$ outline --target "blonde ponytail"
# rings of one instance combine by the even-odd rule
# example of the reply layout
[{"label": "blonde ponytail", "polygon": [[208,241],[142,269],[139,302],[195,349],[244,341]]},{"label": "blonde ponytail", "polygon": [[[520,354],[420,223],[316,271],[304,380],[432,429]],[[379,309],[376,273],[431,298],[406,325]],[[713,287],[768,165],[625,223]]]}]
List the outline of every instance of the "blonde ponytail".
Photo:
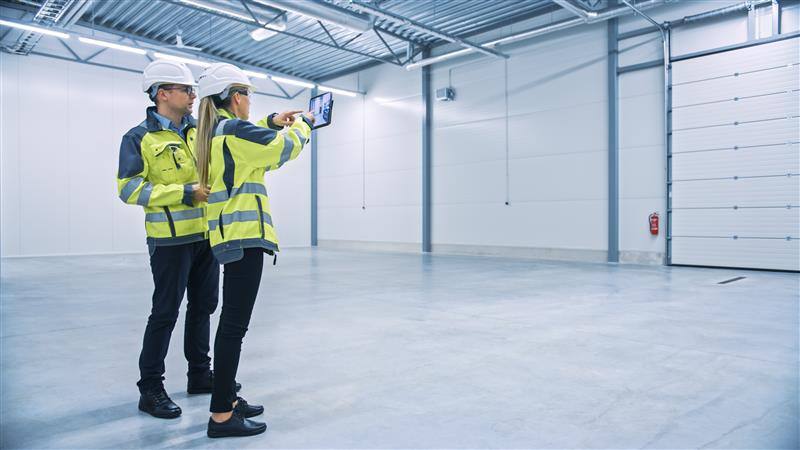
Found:
[{"label": "blonde ponytail", "polygon": [[208,186],[209,178],[209,169],[212,135],[216,122],[218,116],[218,112],[210,96],[202,98],[199,107],[199,112],[195,152],[197,160],[197,167],[199,178],[199,182],[201,186]]}]

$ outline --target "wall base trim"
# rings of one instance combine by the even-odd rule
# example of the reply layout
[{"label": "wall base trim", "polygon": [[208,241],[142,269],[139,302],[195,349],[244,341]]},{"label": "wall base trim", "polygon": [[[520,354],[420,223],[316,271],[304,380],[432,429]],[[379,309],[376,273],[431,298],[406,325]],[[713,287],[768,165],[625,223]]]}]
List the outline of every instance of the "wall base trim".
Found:
[{"label": "wall base trim", "polygon": [[351,250],[362,251],[396,252],[405,253],[421,253],[421,243],[388,242],[378,241],[335,240],[318,239],[318,247],[326,249]]},{"label": "wall base trim", "polygon": [[433,253],[484,256],[493,256],[549,260],[595,262],[599,262],[603,263],[607,262],[607,251],[603,250],[546,248],[529,247],[496,246],[449,244],[433,244]]},{"label": "wall base trim", "polygon": [[620,263],[649,265],[664,265],[664,252],[640,251],[620,251]]}]

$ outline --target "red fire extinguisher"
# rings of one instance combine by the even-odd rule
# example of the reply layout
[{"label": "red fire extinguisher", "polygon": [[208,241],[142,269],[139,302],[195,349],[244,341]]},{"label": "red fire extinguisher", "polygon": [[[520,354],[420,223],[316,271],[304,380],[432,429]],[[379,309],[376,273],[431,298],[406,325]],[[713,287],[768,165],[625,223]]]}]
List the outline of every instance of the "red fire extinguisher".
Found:
[{"label": "red fire extinguisher", "polygon": [[658,235],[659,233],[659,216],[657,212],[655,212],[649,215],[649,223],[650,231],[651,235]]}]

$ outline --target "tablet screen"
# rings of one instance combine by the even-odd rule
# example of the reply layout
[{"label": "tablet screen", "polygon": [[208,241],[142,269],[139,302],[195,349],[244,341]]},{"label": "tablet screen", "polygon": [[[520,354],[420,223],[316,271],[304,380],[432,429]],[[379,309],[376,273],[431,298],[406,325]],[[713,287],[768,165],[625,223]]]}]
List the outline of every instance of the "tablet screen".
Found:
[{"label": "tablet screen", "polygon": [[332,115],[332,106],[333,104],[332,93],[328,92],[315,97],[311,98],[310,102],[309,109],[314,115],[315,119],[314,129],[326,126],[331,123]]}]

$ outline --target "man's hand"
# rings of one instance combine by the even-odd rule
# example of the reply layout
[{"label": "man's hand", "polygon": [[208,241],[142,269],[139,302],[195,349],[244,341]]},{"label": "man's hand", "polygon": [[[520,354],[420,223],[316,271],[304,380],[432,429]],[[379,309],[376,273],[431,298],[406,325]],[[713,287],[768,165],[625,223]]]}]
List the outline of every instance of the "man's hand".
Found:
[{"label": "man's hand", "polygon": [[210,191],[209,187],[203,187],[199,184],[195,184],[192,186],[194,203],[207,202]]},{"label": "man's hand", "polygon": [[272,119],[273,123],[278,126],[288,126],[293,124],[295,119],[295,115],[302,112],[302,110],[297,110],[293,111],[286,111],[276,115]]},{"label": "man's hand", "polygon": [[303,113],[303,115],[308,118],[311,122],[313,125],[315,122],[315,117],[313,112],[311,111],[310,111]]}]

